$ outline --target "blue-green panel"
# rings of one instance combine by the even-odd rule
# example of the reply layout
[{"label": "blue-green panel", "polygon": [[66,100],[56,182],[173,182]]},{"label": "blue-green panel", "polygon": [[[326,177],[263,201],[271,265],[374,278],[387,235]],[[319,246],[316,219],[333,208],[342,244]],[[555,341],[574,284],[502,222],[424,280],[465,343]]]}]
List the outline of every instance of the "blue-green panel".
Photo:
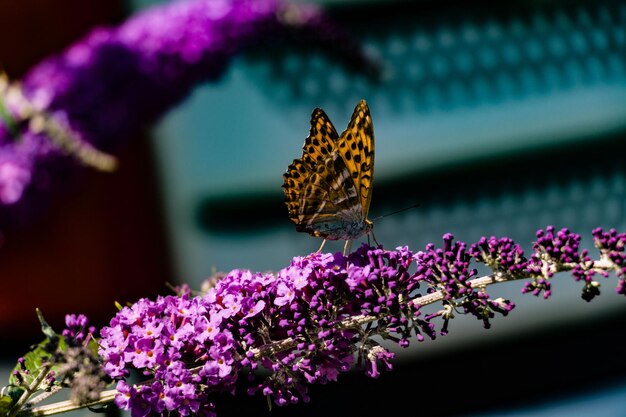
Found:
[{"label": "blue-green panel", "polygon": [[[370,105],[376,136],[376,175],[370,216],[374,218],[420,202],[420,207],[375,221],[376,238],[387,247],[407,245],[416,251],[450,231],[459,239],[473,241],[484,235],[511,236],[528,250],[536,230],[546,226],[567,227],[584,235],[583,245],[591,246],[590,232],[596,225],[626,230],[626,170],[623,162],[626,125],[626,4],[615,1],[577,2],[528,2],[496,6],[490,2],[474,2],[471,7],[448,8],[435,2],[352,2],[331,8],[330,13],[384,63],[384,77],[377,81],[349,70],[325,54],[292,45],[257,50],[236,58],[221,81],[198,88],[190,99],[169,114],[155,130],[155,146],[162,183],[167,224],[179,280],[196,286],[215,269],[250,268],[254,270],[276,270],[286,265],[292,257],[316,251],[321,241],[296,231],[288,219],[281,189],[283,172],[293,159],[299,157],[313,107],[323,107],[339,130],[344,128],[356,102],[364,97]],[[548,302],[519,294],[521,283],[499,286],[494,293],[514,299],[518,307],[505,326],[494,325],[489,337],[508,336],[544,324],[590,319],[609,311],[624,311],[623,302],[606,283],[601,302],[588,304],[580,299],[578,286],[565,275],[555,283],[554,298]],[[420,347],[422,353],[456,346],[478,339],[479,323],[459,319],[449,340]],[[342,249],[341,241],[326,249]]]}]

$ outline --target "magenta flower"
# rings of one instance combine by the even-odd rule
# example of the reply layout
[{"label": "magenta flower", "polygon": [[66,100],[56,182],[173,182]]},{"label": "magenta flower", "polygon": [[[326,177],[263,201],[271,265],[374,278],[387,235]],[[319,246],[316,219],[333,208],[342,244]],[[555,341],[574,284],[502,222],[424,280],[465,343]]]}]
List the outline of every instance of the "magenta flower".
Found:
[{"label": "magenta flower", "polygon": [[351,66],[370,72],[375,66],[358,45],[313,6],[279,0],[180,0],[167,3],[135,15],[117,28],[97,28],[59,55],[51,57],[33,68],[22,81],[22,89],[9,88],[0,81],[0,104],[10,115],[9,119],[0,118],[0,231],[19,222],[27,222],[35,213],[29,212],[47,201],[46,195],[76,175],[84,162],[109,170],[113,163],[108,153],[116,153],[133,134],[154,122],[170,108],[185,98],[194,87],[202,82],[218,80],[228,66],[232,57],[246,49],[278,39],[294,39],[300,42],[317,43]]},{"label": "magenta flower", "polygon": [[290,304],[293,300],[295,296],[295,293],[290,286],[283,282],[278,284],[276,291],[277,295],[274,301],[276,306],[281,307]]},{"label": "magenta flower", "polygon": [[380,347],[377,347],[372,349],[367,359],[366,372],[367,375],[373,378],[380,376],[380,372],[378,368],[381,363],[387,371],[391,371],[393,367],[390,361],[396,356],[392,353]]}]

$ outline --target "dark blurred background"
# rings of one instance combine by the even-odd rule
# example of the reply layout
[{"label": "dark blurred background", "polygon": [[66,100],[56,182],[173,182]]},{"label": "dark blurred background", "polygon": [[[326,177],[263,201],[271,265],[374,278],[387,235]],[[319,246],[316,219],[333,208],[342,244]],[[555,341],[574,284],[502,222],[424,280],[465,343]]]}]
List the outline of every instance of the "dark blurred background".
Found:
[{"label": "dark blurred background", "polygon": [[[146,137],[138,137],[125,148],[120,159],[125,161],[117,172],[109,174],[88,171],[79,184],[56,195],[48,210],[27,228],[7,233],[0,251],[0,348],[3,357],[20,355],[33,343],[42,339],[34,308],[39,307],[52,326],[61,330],[65,313],[85,313],[98,325],[106,324],[115,312],[114,301],[124,302],[164,292],[165,282],[172,279],[167,242],[164,234],[161,205],[150,143]],[[123,1],[71,0],[62,3],[40,0],[27,0],[18,2],[3,2],[0,6],[0,64],[12,79],[17,80],[32,66],[50,54],[57,53],[98,25],[112,25],[121,22],[128,13],[128,7]]]},{"label": "dark blurred background", "polygon": [[[428,242],[438,243],[446,231],[469,243],[484,235],[511,236],[529,252],[535,231],[550,224],[583,234],[583,247],[592,248],[591,229],[598,226],[626,231],[626,53],[626,1],[451,1],[319,0],[322,6],[386,65],[383,79],[377,81],[347,69],[321,52],[289,45],[249,52],[237,58],[220,82],[199,87],[187,101],[171,112],[148,136],[134,139],[121,156],[121,169],[113,174],[88,173],[81,187],[57,198],[48,214],[29,229],[8,236],[0,254],[0,337],[12,337],[0,346],[2,359],[10,362],[38,337],[34,307],[40,307],[52,324],[59,324],[66,312],[85,312],[100,326],[114,314],[113,302],[166,293],[165,282],[186,282],[196,286],[216,269],[279,270],[294,256],[316,251],[320,241],[295,231],[286,214],[281,190],[282,174],[292,159],[299,157],[313,107],[324,107],[338,131],[344,130],[356,101],[364,97],[370,106],[376,134],[376,175],[370,219],[420,202],[421,207],[376,221],[376,238],[387,247],[407,245],[416,252]],[[403,412],[433,416],[626,416],[626,347],[620,337],[626,325],[626,300],[614,293],[615,278],[602,282],[602,295],[590,304],[580,299],[580,286],[565,274],[554,281],[554,296],[547,301],[520,294],[521,282],[492,287],[490,294],[512,299],[518,306],[509,317],[496,319],[488,332],[474,319],[460,318],[452,322],[450,335],[403,350],[394,370],[373,381],[356,372],[341,377],[338,383],[313,388],[311,404],[266,411],[263,398],[226,399],[219,415],[265,414],[269,415],[376,415]],[[0,6],[0,62],[14,79],[49,53],[57,52],[96,24],[113,24],[155,1],[72,1],[59,10],[58,3],[26,0]]]}]

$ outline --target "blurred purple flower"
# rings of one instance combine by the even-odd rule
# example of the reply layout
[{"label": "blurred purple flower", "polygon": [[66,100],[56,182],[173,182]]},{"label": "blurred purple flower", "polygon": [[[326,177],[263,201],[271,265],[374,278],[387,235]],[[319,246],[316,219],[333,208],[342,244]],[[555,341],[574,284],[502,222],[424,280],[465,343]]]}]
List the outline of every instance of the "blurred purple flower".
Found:
[{"label": "blurred purple flower", "polygon": [[22,195],[24,190],[29,184],[31,180],[31,175],[32,163],[27,156],[18,152],[3,152],[0,156],[0,178],[2,179],[0,183],[0,204],[9,205],[14,203],[19,200]]},{"label": "blurred purple flower", "polygon": [[[0,110],[4,110],[0,123],[0,231],[16,223],[16,217],[28,222],[32,214],[28,211],[46,202],[49,191],[64,185],[80,171],[80,162],[84,163],[96,153],[95,148],[107,153],[114,153],[136,132],[152,123],[173,106],[186,97],[193,87],[204,81],[215,81],[223,74],[233,56],[245,49],[273,40],[288,39],[317,44],[349,65],[367,72],[377,71],[375,63],[365,55],[357,43],[338,27],[330,22],[320,10],[310,5],[279,0],[179,0],[149,9],[132,17],[117,28],[97,28],[60,55],[51,57],[33,68],[23,79],[20,94],[8,94],[6,88],[0,90]],[[43,127],[35,128],[30,118],[43,115]]]}]

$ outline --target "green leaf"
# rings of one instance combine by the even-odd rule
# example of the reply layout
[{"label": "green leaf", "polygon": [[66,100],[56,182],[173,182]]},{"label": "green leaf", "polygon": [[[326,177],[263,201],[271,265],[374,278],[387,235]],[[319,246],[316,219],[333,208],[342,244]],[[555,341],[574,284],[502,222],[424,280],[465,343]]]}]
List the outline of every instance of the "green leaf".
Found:
[{"label": "green leaf", "polygon": [[[20,364],[18,363],[14,369],[14,372],[9,379],[10,384],[18,386],[29,386],[39,374],[44,364],[50,361],[51,355],[47,348],[50,340],[46,339],[36,346],[24,356],[24,363]],[[23,383],[14,374],[15,372],[19,373],[23,378]]]},{"label": "green leaf", "polygon": [[271,413],[272,409],[272,401],[270,396],[268,395],[265,396],[267,403],[268,409]]},{"label": "green leaf", "polygon": [[10,134],[13,139],[17,139],[19,136],[19,132],[18,127],[13,117],[6,108],[2,95],[0,95],[0,120],[2,120],[9,131]]},{"label": "green leaf", "polygon": [[0,397],[0,416],[4,416],[8,415],[9,412],[13,406],[15,401],[8,395],[3,395],[1,396]]},{"label": "green leaf", "polygon": [[3,388],[2,392],[3,396],[7,396],[7,397],[11,398],[12,402],[15,403],[20,399],[25,391],[23,388],[11,385],[8,386]]},{"label": "green leaf", "polygon": [[[9,384],[15,388],[23,391],[21,387],[30,387],[36,392],[41,387],[31,387],[37,377],[40,376],[41,372],[47,370],[47,373],[54,371],[58,375],[60,370],[64,364],[51,363],[53,356],[48,350],[50,343],[47,338],[39,344],[33,347],[24,357],[24,364],[17,364],[14,370],[18,372],[22,378],[21,381],[13,372],[9,379]],[[58,350],[66,350],[65,338],[61,336],[57,344]]]},{"label": "green leaf", "polygon": [[[65,338],[59,335],[48,325],[39,309],[35,309],[42,327],[42,331],[47,337],[44,341],[32,347],[30,351],[24,355],[24,364],[17,364],[9,380],[9,384],[16,386],[30,386],[33,382],[40,374],[44,366],[49,366],[49,371],[59,369],[60,365],[51,364],[52,357],[57,350],[64,351],[66,348]],[[18,378],[15,374],[17,371],[23,379],[23,381]]]},{"label": "green leaf", "polygon": [[87,346],[92,353],[93,353],[95,357],[99,357],[98,352],[99,347],[98,340],[93,337],[91,337]]},{"label": "green leaf", "polygon": [[41,325],[42,331],[47,338],[49,343],[50,343],[49,350],[52,351],[56,350],[57,345],[59,338],[59,336],[45,320],[41,311],[37,307],[36,312]]}]

